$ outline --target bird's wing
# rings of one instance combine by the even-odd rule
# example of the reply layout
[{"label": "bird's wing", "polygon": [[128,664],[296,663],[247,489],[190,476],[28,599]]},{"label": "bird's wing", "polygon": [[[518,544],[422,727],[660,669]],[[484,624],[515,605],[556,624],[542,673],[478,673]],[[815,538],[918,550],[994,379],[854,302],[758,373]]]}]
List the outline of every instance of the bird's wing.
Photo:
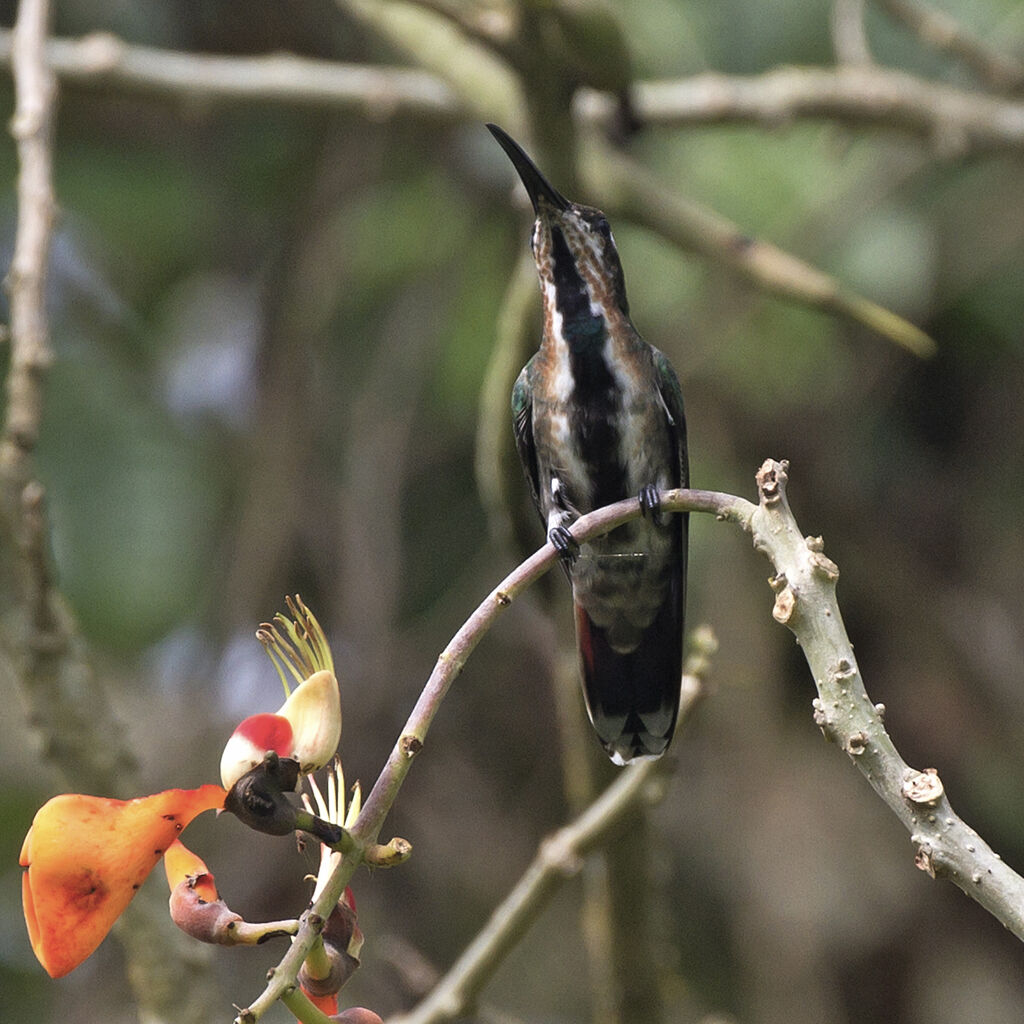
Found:
[{"label": "bird's wing", "polygon": [[689,474],[686,423],[682,393],[676,374],[667,357],[657,349],[653,349],[654,362],[659,391],[667,413],[671,435],[674,440],[680,469],[679,487],[689,487]]},{"label": "bird's wing", "polygon": [[536,449],[533,431],[533,411],[532,388],[529,377],[529,373],[533,359],[522,370],[513,386],[511,405],[516,446],[535,506],[543,517],[540,502],[540,484]]}]

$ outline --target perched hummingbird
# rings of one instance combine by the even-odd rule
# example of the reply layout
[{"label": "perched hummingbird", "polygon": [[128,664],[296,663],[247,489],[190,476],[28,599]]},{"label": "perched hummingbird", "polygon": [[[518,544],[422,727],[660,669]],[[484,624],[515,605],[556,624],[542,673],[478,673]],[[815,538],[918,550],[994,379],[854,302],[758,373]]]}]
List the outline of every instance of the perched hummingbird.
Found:
[{"label": "perched hummingbird", "polygon": [[[544,329],[540,347],[519,375],[511,397],[516,442],[535,503],[572,584],[579,660],[587,709],[602,744],[615,764],[662,755],[671,739],[680,701],[688,525],[686,515],[663,516],[658,507],[660,489],[688,486],[688,461],[683,401],[677,377],[665,355],[642,340],[630,318],[621,265],[607,219],[599,210],[570,202],[554,189],[519,145],[495,124],[487,127],[510,158],[532,202],[536,217],[531,243],[542,289]],[[580,546],[567,529],[581,514],[638,494],[644,516]]]}]

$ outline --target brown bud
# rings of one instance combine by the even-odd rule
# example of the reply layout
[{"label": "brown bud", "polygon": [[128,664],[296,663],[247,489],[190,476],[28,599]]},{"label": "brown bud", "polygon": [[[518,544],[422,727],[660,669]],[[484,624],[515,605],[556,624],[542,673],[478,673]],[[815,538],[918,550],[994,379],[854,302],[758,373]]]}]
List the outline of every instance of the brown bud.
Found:
[{"label": "brown bud", "polygon": [[345,894],[337,904],[329,917],[322,934],[325,943],[330,943],[357,958],[363,943],[363,935],[358,925],[356,911],[348,901],[351,893],[347,890]]},{"label": "brown bud", "polygon": [[356,912],[351,903],[351,893],[347,889],[345,894],[337,904],[327,920],[321,935],[324,953],[331,967],[325,976],[315,977],[311,972],[308,961],[303,964],[298,976],[299,983],[310,995],[317,996],[331,995],[339,991],[350,979],[360,964],[359,955],[363,942],[363,936],[357,922]]},{"label": "brown bud", "polygon": [[171,916],[175,924],[189,935],[203,942],[228,945],[235,944],[235,926],[243,920],[240,915],[231,911],[221,899],[207,901],[202,898],[196,888],[196,876],[190,876],[175,887],[171,894],[169,903]]},{"label": "brown bud", "polygon": [[330,967],[328,974],[321,978],[313,977],[309,969],[308,963],[303,963],[298,975],[298,980],[303,990],[310,996],[319,997],[333,995],[341,990],[358,968],[360,963],[358,959],[330,944],[325,942],[324,948]]}]

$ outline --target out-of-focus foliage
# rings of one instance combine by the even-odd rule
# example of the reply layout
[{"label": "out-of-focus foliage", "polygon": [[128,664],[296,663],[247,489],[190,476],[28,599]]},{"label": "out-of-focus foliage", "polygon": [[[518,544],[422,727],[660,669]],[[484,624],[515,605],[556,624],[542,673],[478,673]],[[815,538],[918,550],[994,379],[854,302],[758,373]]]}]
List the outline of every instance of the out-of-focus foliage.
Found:
[{"label": "out-of-focus foliage", "polygon": [[[342,747],[347,777],[373,781],[441,647],[516,556],[492,544],[472,473],[477,404],[503,292],[529,236],[525,213],[510,202],[511,172],[481,124],[444,128],[275,106],[178,103],[71,85],[62,91],[56,136],[56,187],[62,211],[50,278],[55,351],[38,466],[49,493],[59,576],[136,743],[151,789],[213,781],[222,742],[240,716],[278,705],[278,682],[250,634],[298,590],[331,632],[345,708]],[[1024,220],[1018,155],[943,161],[919,142],[879,131],[806,125],[644,131],[632,150],[662,180],[917,322],[938,341],[938,356],[923,363],[868,332],[768,297],[628,224],[614,223],[637,327],[675,362],[686,394],[695,486],[753,494],[753,472],[766,456],[790,459],[793,510],[842,568],[838,594],[870,694],[886,704],[891,735],[912,765],[938,767],[955,806],[1018,870],[1024,867],[1024,605],[1019,597],[1024,556]],[[678,764],[669,794],[654,814],[656,955],[671,1024],[717,1011],[744,1022],[911,1024],[1017,1020],[1024,997],[1018,942],[959,892],[916,871],[906,834],[811,722],[812,685],[789,633],[772,622],[766,563],[728,526],[693,520],[690,623],[711,622],[720,639],[712,696],[672,749]],[[366,942],[351,1001],[391,1012],[411,1002],[399,939],[442,968],[459,952],[525,865],[540,837],[565,818],[550,679],[556,636],[538,599],[512,608],[460,676],[388,825],[416,847],[407,866],[354,880]],[[0,682],[0,1019],[129,1021],[115,943],[57,986],[42,977],[20,923],[17,848],[35,808],[59,788],[32,746],[9,679]],[[68,0],[58,6],[57,34],[109,29],[136,43],[236,55],[281,50],[356,62],[398,59],[326,0],[109,3]],[[831,62],[826,3],[661,0],[620,5],[641,78]],[[500,973],[487,997],[526,1019],[583,1023],[589,1012],[575,888],[567,889]],[[196,824],[197,840],[229,903],[249,918],[289,916],[307,893],[293,844],[243,833],[229,821]],[[872,9],[867,24],[878,59],[963,84],[967,76]],[[978,32],[1024,54],[1024,26],[1011,0],[946,5]],[[224,999],[211,1021],[257,993],[274,954],[222,953]],[[0,145],[0,174],[14,182],[13,144]],[[7,203],[3,244],[13,237],[13,204]]]}]

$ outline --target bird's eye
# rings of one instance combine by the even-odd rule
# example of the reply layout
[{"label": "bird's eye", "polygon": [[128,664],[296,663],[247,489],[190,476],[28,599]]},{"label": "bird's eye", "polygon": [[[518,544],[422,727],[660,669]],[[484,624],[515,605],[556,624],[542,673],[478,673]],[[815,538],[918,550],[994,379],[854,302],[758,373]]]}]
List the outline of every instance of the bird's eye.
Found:
[{"label": "bird's eye", "polygon": [[611,231],[609,223],[606,218],[602,217],[596,221],[594,226],[597,231],[604,239],[609,240],[611,239]]}]

